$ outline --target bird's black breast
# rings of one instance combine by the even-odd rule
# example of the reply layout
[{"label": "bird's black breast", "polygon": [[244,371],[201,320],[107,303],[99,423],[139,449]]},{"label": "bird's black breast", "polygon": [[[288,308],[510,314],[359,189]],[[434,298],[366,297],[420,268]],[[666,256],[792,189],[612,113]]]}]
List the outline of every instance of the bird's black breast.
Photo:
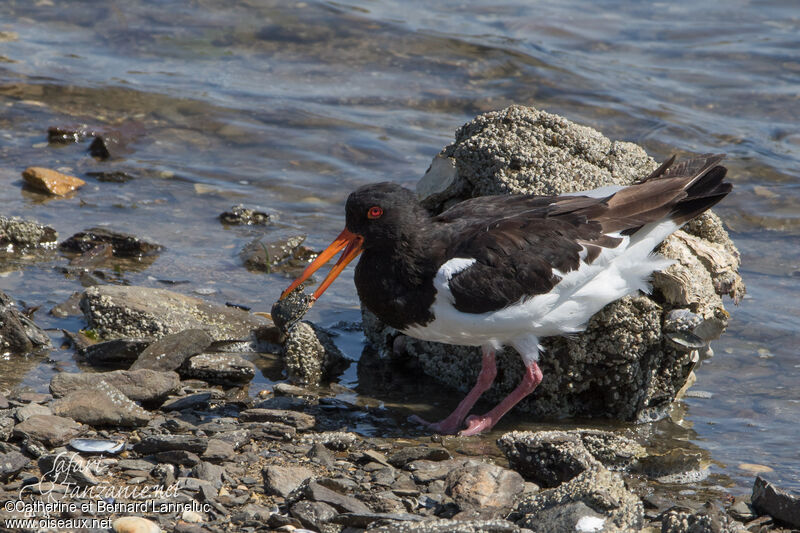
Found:
[{"label": "bird's black breast", "polygon": [[426,266],[412,265],[404,258],[393,257],[395,254],[365,250],[355,270],[355,283],[361,303],[385,323],[399,330],[403,330],[412,325],[424,325],[433,320],[434,316],[430,309],[436,296],[433,281],[435,271],[432,265]]}]

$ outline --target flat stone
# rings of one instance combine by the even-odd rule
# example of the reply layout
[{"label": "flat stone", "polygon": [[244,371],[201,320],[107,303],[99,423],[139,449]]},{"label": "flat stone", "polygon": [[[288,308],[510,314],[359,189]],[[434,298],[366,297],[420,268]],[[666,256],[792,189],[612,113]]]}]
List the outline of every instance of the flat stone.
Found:
[{"label": "flat stone", "polygon": [[163,451],[178,450],[183,450],[198,454],[204,453],[208,445],[208,438],[194,435],[151,435],[145,437],[139,442],[134,445],[134,451],[142,455],[146,455]]},{"label": "flat stone", "polygon": [[276,422],[265,422],[256,424],[248,430],[248,437],[253,440],[257,441],[264,440],[280,440],[289,442],[295,440],[297,431],[294,427],[284,424]]},{"label": "flat stone", "polygon": [[195,328],[203,329],[215,340],[246,340],[251,338],[253,330],[272,325],[266,318],[223,305],[213,304],[197,298],[166,290],[136,286],[102,285],[87,288],[81,301],[81,305],[89,325],[103,338],[126,337],[159,337]]},{"label": "flat stone", "polygon": [[295,411],[275,409],[265,409],[255,408],[245,410],[240,413],[240,419],[244,422],[277,422],[289,425],[299,430],[309,430],[314,427],[316,423],[316,419],[311,415]]},{"label": "flat stone", "polygon": [[762,514],[767,514],[771,516],[776,520],[793,528],[800,528],[800,496],[791,494],[781,489],[758,475],[753,485],[752,500],[752,505],[755,510]]},{"label": "flat stone", "polygon": [[11,452],[0,454],[0,482],[4,483],[12,479],[29,464],[30,460],[27,457],[20,453],[12,450]]},{"label": "flat stone", "polygon": [[490,463],[474,460],[467,460],[448,474],[445,481],[446,491],[462,509],[470,507],[483,509],[487,507],[500,508],[510,508],[518,495],[522,493],[524,486],[524,481],[521,475],[511,470]]},{"label": "flat stone", "polygon": [[38,459],[38,466],[40,471],[45,478],[56,483],[67,485],[72,484],[82,487],[98,485],[99,481],[92,471],[88,461],[75,452],[62,452],[57,454],[56,453],[44,455]]},{"label": "flat stone", "polygon": [[53,413],[49,407],[35,403],[31,403],[26,405],[19,407],[14,411],[14,415],[17,420],[21,422],[35,415],[52,415]]},{"label": "flat stone", "polygon": [[179,411],[185,409],[193,409],[198,407],[207,405],[212,397],[212,393],[208,392],[200,392],[170,399],[166,401],[161,405],[160,409],[165,412],[174,411]]},{"label": "flat stone", "polygon": [[310,482],[305,489],[305,496],[311,500],[323,502],[329,504],[340,512],[361,513],[368,513],[373,512],[363,502],[351,496],[341,494],[326,487],[316,482]]},{"label": "flat stone", "polygon": [[256,369],[254,364],[237,353],[205,353],[193,356],[186,362],[180,370],[181,374],[186,377],[202,379],[210,383],[246,383],[253,379]]},{"label": "flat stone", "polygon": [[71,418],[80,422],[94,426],[117,426],[132,427],[145,425],[150,421],[151,417],[150,413],[143,409],[116,388],[101,379],[89,388],[72,392],[52,404],[52,409],[55,415]]},{"label": "flat stone", "polygon": [[422,516],[406,513],[344,513],[336,516],[332,521],[333,523],[356,528],[366,528],[370,524],[377,521],[416,522],[424,520]]},{"label": "flat stone", "polygon": [[22,172],[22,176],[26,184],[39,191],[58,196],[63,196],[85,185],[85,181],[73,176],[67,175],[54,170],[41,167],[29,167]]},{"label": "flat stone", "polygon": [[51,448],[53,448],[67,444],[72,439],[80,435],[84,430],[78,423],[71,419],[53,415],[35,415],[16,425],[13,431],[13,435],[22,438],[29,438],[42,443]]},{"label": "flat stone", "polygon": [[221,488],[222,484],[223,468],[209,462],[203,461],[193,467],[191,476],[212,483],[216,489]]},{"label": "flat stone", "polygon": [[160,371],[148,369],[141,369],[137,370],[121,370],[99,373],[58,373],[51,379],[50,390],[54,397],[61,397],[73,392],[84,390],[101,380],[120,391],[131,400],[146,403],[156,403],[161,401],[169,395],[178,391],[180,387],[180,379],[177,373],[169,371]]},{"label": "flat stone", "polygon": [[85,348],[83,354],[90,363],[97,365],[104,365],[121,363],[125,363],[129,364],[134,362],[145,348],[154,342],[152,338],[124,338],[95,343]]},{"label": "flat stone", "polygon": [[400,522],[395,521],[387,525],[369,529],[370,533],[520,533],[521,529],[512,522],[500,519],[486,520],[460,520],[440,519],[438,520],[425,520],[417,522],[404,521]]},{"label": "flat stone", "polygon": [[149,345],[139,356],[131,366],[129,370],[148,369],[163,371],[175,371],[189,358],[201,352],[210,346],[213,340],[207,332],[201,329],[188,329],[179,332],[167,335]]},{"label": "flat stone", "polygon": [[175,449],[173,450],[167,450],[155,453],[153,458],[162,463],[167,463],[173,465],[193,467],[201,463],[201,459],[197,454],[187,450],[179,449]]},{"label": "flat stone", "polygon": [[410,462],[422,459],[432,461],[443,461],[451,458],[450,454],[446,449],[439,447],[414,446],[410,447],[406,447],[392,454],[388,459],[388,463],[400,469]]},{"label": "flat stone", "polygon": [[265,489],[268,494],[275,494],[284,497],[288,497],[290,493],[296,489],[305,481],[313,476],[313,472],[305,467],[299,467],[270,465],[265,467],[262,471]]}]

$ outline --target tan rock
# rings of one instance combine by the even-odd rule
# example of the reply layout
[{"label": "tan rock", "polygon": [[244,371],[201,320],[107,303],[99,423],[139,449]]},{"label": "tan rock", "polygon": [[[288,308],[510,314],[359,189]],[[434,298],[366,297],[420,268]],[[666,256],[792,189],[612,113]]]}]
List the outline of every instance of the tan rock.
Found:
[{"label": "tan rock", "polygon": [[84,185],[85,181],[75,177],[64,174],[54,170],[41,167],[29,167],[22,172],[22,176],[27,184],[40,191],[59,196],[63,196],[71,192]]},{"label": "tan rock", "polygon": [[115,519],[111,527],[115,533],[160,533],[161,529],[158,525],[151,521],[144,518],[132,516],[127,516]]}]

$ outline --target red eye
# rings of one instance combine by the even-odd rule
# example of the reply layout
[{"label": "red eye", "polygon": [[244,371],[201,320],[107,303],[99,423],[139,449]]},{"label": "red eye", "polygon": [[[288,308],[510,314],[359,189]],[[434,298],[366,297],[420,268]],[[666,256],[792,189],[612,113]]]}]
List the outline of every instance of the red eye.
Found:
[{"label": "red eye", "polygon": [[377,206],[373,206],[368,210],[367,217],[370,219],[376,219],[382,216],[383,214],[383,210],[381,207]]}]

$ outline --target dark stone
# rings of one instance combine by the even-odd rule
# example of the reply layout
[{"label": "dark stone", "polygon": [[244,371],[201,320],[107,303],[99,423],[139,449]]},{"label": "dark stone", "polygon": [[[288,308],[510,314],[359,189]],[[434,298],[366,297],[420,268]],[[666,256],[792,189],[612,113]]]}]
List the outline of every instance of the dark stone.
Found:
[{"label": "dark stone", "polygon": [[243,248],[241,254],[245,267],[249,270],[259,272],[299,272],[317,255],[314,251],[302,245],[306,237],[305,235],[294,235],[278,239],[273,236],[267,236],[254,240]]},{"label": "dark stone", "polygon": [[132,180],[134,177],[131,173],[120,170],[114,170],[112,171],[92,171],[86,172],[86,175],[95,178],[99,182],[122,183]]},{"label": "dark stone", "polygon": [[198,454],[202,454],[206,449],[208,445],[208,439],[204,437],[192,435],[153,435],[145,437],[139,442],[134,445],[134,451],[142,455],[147,455],[158,452],[174,450],[183,450]]},{"label": "dark stone", "polygon": [[4,483],[13,478],[29,464],[29,458],[18,452],[13,451],[4,454],[0,454],[0,482]]},{"label": "dark stone", "polygon": [[541,432],[513,432],[503,435],[498,441],[498,445],[508,459],[511,467],[528,479],[544,487],[555,487],[571,479],[599,462],[588,451],[577,433],[558,431],[543,431]]},{"label": "dark stone", "polygon": [[316,482],[310,482],[306,487],[304,492],[306,497],[311,500],[323,502],[329,504],[341,512],[360,513],[368,513],[373,512],[364,503],[354,497],[341,494],[330,489]]},{"label": "dark stone", "polygon": [[193,467],[201,462],[200,457],[195,453],[185,450],[167,450],[165,451],[154,453],[154,458],[161,463],[167,463],[173,465]]},{"label": "dark stone", "polygon": [[284,333],[295,323],[301,319],[307,312],[311,305],[312,301],[312,297],[304,292],[301,287],[291,292],[286,298],[277,300],[273,305],[271,309],[271,316],[275,325]]},{"label": "dark stone", "polygon": [[219,219],[223,224],[234,225],[266,225],[270,222],[270,218],[268,214],[263,212],[247,208],[242,205],[237,205],[232,207],[230,211],[223,212],[219,215]]},{"label": "dark stone", "polygon": [[215,462],[230,461],[235,457],[235,449],[232,444],[223,440],[216,438],[210,438],[208,441],[208,445],[205,451],[202,455],[203,460]]},{"label": "dark stone", "polygon": [[95,137],[88,149],[89,154],[99,159],[103,160],[122,157],[129,154],[132,150],[129,148],[129,144],[145,133],[144,125],[140,122],[136,121],[128,121],[114,127],[93,132]]},{"label": "dark stone", "polygon": [[42,245],[53,243],[57,240],[57,232],[51,227],[41,225],[33,221],[25,220],[15,217],[8,218],[0,215],[0,247],[5,248],[9,247],[25,249],[38,247]]},{"label": "dark stone", "polygon": [[203,461],[193,467],[192,472],[192,476],[212,483],[216,489],[221,488],[222,484],[223,468],[208,462]]},{"label": "dark stone", "polygon": [[332,453],[321,443],[314,443],[308,453],[307,456],[314,462],[327,467],[333,466],[335,459]]},{"label": "dark stone", "polygon": [[800,528],[800,496],[790,494],[771,483],[758,475],[754,483],[752,495],[752,505],[755,510],[761,514],[767,514],[779,522],[793,528]]},{"label": "dark stone", "polygon": [[149,256],[159,253],[163,247],[157,244],[149,243],[135,236],[102,228],[92,228],[81,232],[77,233],[61,243],[58,247],[63,251],[73,253],[83,253],[105,244],[111,245],[113,256],[123,258],[137,258]]},{"label": "dark stone", "polygon": [[393,521],[379,527],[369,529],[370,533],[520,533],[520,528],[513,523],[503,519],[483,520],[459,520],[442,519],[438,520],[426,520],[418,522],[399,522]]},{"label": "dark stone", "polygon": [[405,513],[344,513],[335,517],[332,522],[345,526],[357,528],[366,528],[372,523],[378,521],[417,522],[424,519],[422,516]]},{"label": "dark stone", "polygon": [[18,310],[12,299],[0,290],[0,353],[15,353],[26,354],[40,348],[50,347],[51,343],[48,334],[33,322],[30,318]]},{"label": "dark stone", "polygon": [[160,409],[165,412],[172,411],[180,411],[186,409],[192,409],[207,405],[213,395],[209,392],[203,392],[186,395],[182,397],[173,398],[168,400],[161,405]]},{"label": "dark stone", "polygon": [[313,472],[305,467],[284,466],[270,465],[265,467],[262,471],[265,489],[268,494],[276,494],[285,498],[305,481],[313,476]]},{"label": "dark stone", "polygon": [[432,461],[442,461],[450,459],[451,455],[446,449],[439,447],[414,446],[404,448],[392,454],[388,459],[388,463],[398,468],[402,468],[410,462],[422,459]]},{"label": "dark stone", "polygon": [[48,454],[43,456],[38,459],[38,467],[44,478],[57,483],[64,484],[73,484],[83,487],[98,485],[99,481],[96,476],[92,473],[89,463],[76,452],[70,452],[68,453]]},{"label": "dark stone", "polygon": [[256,370],[254,364],[237,353],[206,353],[193,356],[182,365],[179,371],[183,377],[202,379],[210,383],[219,383],[223,384],[236,383],[246,383],[254,378]]},{"label": "dark stone", "polygon": [[153,338],[125,338],[123,339],[116,339],[98,343],[88,346],[83,352],[84,357],[91,363],[96,365],[107,364],[125,363],[129,364],[134,362],[144,350],[153,342]]},{"label": "dark stone", "polygon": [[311,415],[295,411],[275,409],[260,409],[256,408],[247,410],[240,412],[240,419],[244,422],[276,422],[286,424],[302,431],[312,429],[316,423],[315,418]]},{"label": "dark stone", "polygon": [[81,296],[81,292],[74,292],[67,300],[51,308],[50,314],[59,318],[65,318],[69,316],[81,316],[82,312],[79,306]]},{"label": "dark stone", "polygon": [[276,422],[265,422],[255,425],[249,429],[249,438],[256,441],[263,440],[272,440],[293,441],[297,431],[294,427],[284,424]]},{"label": "dark stone", "polygon": [[52,126],[48,127],[48,142],[52,144],[70,144],[80,142],[87,138],[95,135],[94,129],[84,124],[80,125],[70,125]]},{"label": "dark stone", "polygon": [[290,514],[299,520],[303,526],[321,531],[324,524],[331,522],[336,517],[337,513],[333,507],[323,502],[313,502],[305,500],[301,500],[290,507]]},{"label": "dark stone", "polygon": [[151,344],[143,351],[131,366],[131,370],[146,368],[163,371],[172,371],[177,369],[189,358],[207,349],[213,342],[212,337],[202,329],[187,329],[180,332],[165,336]]}]

